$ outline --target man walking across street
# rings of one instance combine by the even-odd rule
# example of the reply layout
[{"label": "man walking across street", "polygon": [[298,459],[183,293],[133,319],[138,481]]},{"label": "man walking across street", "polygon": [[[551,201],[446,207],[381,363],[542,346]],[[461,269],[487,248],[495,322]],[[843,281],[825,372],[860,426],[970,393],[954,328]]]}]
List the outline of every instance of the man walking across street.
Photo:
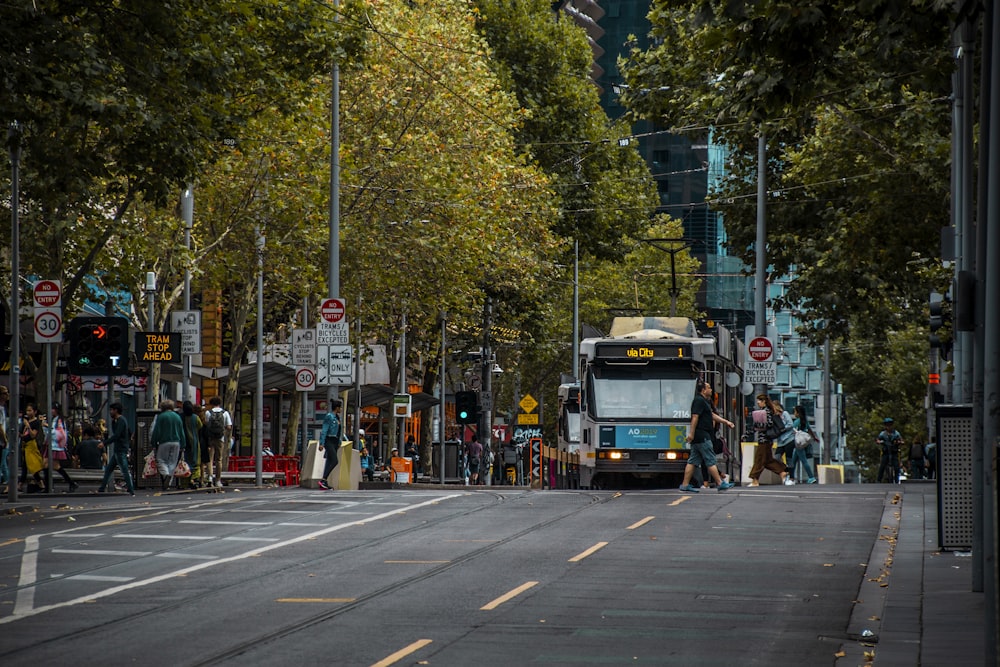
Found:
[{"label": "man walking across street", "polygon": [[130,496],[135,496],[134,486],[127,459],[130,443],[130,430],[126,420],[123,415],[123,405],[119,402],[113,402],[109,407],[111,419],[111,427],[105,441],[106,447],[110,452],[98,493],[104,493],[112,479],[115,468],[119,468]]},{"label": "man walking across street", "polygon": [[683,482],[679,489],[683,492],[696,493],[700,490],[690,484],[694,471],[704,463],[715,482],[719,491],[724,491],[734,486],[733,482],[723,481],[718,469],[711,436],[718,422],[733,428],[734,423],[715,413],[710,402],[712,391],[711,385],[703,381],[699,381],[696,386],[696,394],[692,402],[691,413],[691,421],[686,440],[692,448],[684,472]]}]

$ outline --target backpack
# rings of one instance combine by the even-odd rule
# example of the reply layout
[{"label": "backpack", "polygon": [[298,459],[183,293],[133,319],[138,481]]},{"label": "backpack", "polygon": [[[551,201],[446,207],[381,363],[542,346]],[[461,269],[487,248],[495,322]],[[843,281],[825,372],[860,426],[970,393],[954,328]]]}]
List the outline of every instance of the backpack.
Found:
[{"label": "backpack", "polygon": [[211,410],[206,424],[206,434],[210,439],[217,440],[223,439],[225,435],[225,413],[221,410]]}]

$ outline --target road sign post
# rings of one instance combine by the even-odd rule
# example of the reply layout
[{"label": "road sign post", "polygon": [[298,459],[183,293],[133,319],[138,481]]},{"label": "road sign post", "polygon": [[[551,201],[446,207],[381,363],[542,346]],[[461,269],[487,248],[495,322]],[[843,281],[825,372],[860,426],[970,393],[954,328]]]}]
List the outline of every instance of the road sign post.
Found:
[{"label": "road sign post", "polygon": [[63,339],[63,327],[61,301],[61,281],[55,280],[41,280],[34,283],[33,288],[34,314],[34,332],[35,342],[42,343],[61,343]]},{"label": "road sign post", "polygon": [[748,357],[744,371],[744,381],[754,384],[764,384],[773,385],[776,381],[776,364],[774,352],[775,348],[774,342],[770,338],[762,336],[757,336],[750,339],[747,345],[747,353]]}]

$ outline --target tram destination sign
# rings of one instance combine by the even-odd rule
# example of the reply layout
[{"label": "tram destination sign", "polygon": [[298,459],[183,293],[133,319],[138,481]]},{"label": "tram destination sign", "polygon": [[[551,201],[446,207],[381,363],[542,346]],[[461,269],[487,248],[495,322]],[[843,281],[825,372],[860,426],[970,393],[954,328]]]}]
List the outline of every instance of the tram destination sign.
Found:
[{"label": "tram destination sign", "polygon": [[630,342],[605,342],[596,344],[595,357],[600,360],[613,361],[644,362],[658,360],[668,360],[687,359],[692,356],[692,346],[688,343],[660,343],[647,341],[642,343]]}]

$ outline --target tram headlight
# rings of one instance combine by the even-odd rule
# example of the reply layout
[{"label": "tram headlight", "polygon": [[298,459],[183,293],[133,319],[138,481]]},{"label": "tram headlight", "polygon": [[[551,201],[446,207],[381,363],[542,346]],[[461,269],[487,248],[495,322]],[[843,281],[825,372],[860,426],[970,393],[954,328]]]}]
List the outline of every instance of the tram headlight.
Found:
[{"label": "tram headlight", "polygon": [[612,451],[607,454],[609,454],[609,458],[613,460],[620,460],[622,457],[622,452],[618,451]]}]

